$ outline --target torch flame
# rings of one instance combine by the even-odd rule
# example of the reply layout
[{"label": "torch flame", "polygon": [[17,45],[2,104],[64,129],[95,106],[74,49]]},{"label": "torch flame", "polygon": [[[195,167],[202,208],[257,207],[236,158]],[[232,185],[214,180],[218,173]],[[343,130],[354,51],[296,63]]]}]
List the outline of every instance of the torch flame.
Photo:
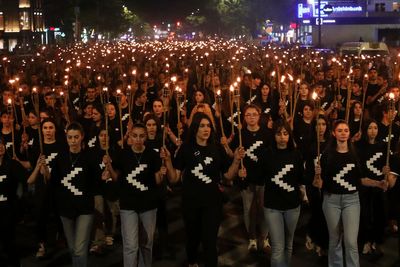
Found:
[{"label": "torch flame", "polygon": [[313,101],[314,100],[316,100],[318,96],[318,94],[314,91],[312,94]]}]

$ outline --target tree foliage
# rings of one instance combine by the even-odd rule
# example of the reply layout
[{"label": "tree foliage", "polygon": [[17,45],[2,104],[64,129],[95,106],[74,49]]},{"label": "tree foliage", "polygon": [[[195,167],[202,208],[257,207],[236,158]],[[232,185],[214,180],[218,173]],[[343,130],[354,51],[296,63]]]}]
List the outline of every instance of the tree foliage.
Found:
[{"label": "tree foliage", "polygon": [[235,35],[244,34],[248,34],[248,20],[250,13],[250,6],[248,1],[244,0],[217,0],[216,7],[225,33],[226,32]]}]

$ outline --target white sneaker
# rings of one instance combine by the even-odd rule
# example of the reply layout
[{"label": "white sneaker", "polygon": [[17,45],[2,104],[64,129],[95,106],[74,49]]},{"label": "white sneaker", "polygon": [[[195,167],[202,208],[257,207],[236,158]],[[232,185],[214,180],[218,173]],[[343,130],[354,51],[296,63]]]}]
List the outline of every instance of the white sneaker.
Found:
[{"label": "white sneaker", "polygon": [[257,240],[255,239],[249,239],[249,243],[248,248],[249,251],[257,251]]},{"label": "white sneaker", "polygon": [[371,243],[370,242],[366,242],[368,243],[365,243],[363,247],[362,254],[367,255],[365,254],[370,254],[372,251]]},{"label": "white sneaker", "polygon": [[315,246],[315,250],[317,254],[319,257],[323,256],[323,254],[322,250],[320,246]]},{"label": "white sneaker", "polygon": [[267,238],[265,238],[263,242],[263,249],[270,249],[271,247],[270,242],[269,244],[269,239]]},{"label": "white sneaker", "polygon": [[306,239],[305,246],[307,249],[308,250],[313,250],[315,246],[314,247],[314,243],[313,243],[311,238],[307,235],[306,234]]}]

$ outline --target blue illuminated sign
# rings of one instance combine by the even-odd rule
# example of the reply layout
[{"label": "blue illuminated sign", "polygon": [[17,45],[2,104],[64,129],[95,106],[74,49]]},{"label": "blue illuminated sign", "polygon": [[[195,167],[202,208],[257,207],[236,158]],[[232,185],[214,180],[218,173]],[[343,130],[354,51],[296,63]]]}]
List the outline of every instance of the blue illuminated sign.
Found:
[{"label": "blue illuminated sign", "polygon": [[320,17],[326,18],[327,17],[337,17],[358,16],[363,16],[364,8],[359,5],[345,5],[342,3],[332,3],[332,1],[328,1],[320,1],[320,8],[317,1],[311,4],[303,3],[298,4],[298,10],[297,14],[300,19],[306,18],[306,19],[319,17],[318,9],[320,9]]}]

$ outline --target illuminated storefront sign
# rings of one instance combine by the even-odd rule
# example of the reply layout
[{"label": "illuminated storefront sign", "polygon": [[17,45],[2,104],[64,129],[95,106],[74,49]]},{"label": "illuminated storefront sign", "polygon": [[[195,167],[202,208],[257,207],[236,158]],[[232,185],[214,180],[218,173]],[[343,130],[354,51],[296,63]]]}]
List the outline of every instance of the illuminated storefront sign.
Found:
[{"label": "illuminated storefront sign", "polygon": [[[363,16],[364,14],[365,8],[359,5],[343,5],[343,3],[337,2],[337,3],[330,1],[321,1],[320,10],[320,17],[334,17],[357,16]],[[319,17],[318,10],[318,1],[310,4],[304,3],[298,3],[298,18],[306,18],[306,19]]]}]

